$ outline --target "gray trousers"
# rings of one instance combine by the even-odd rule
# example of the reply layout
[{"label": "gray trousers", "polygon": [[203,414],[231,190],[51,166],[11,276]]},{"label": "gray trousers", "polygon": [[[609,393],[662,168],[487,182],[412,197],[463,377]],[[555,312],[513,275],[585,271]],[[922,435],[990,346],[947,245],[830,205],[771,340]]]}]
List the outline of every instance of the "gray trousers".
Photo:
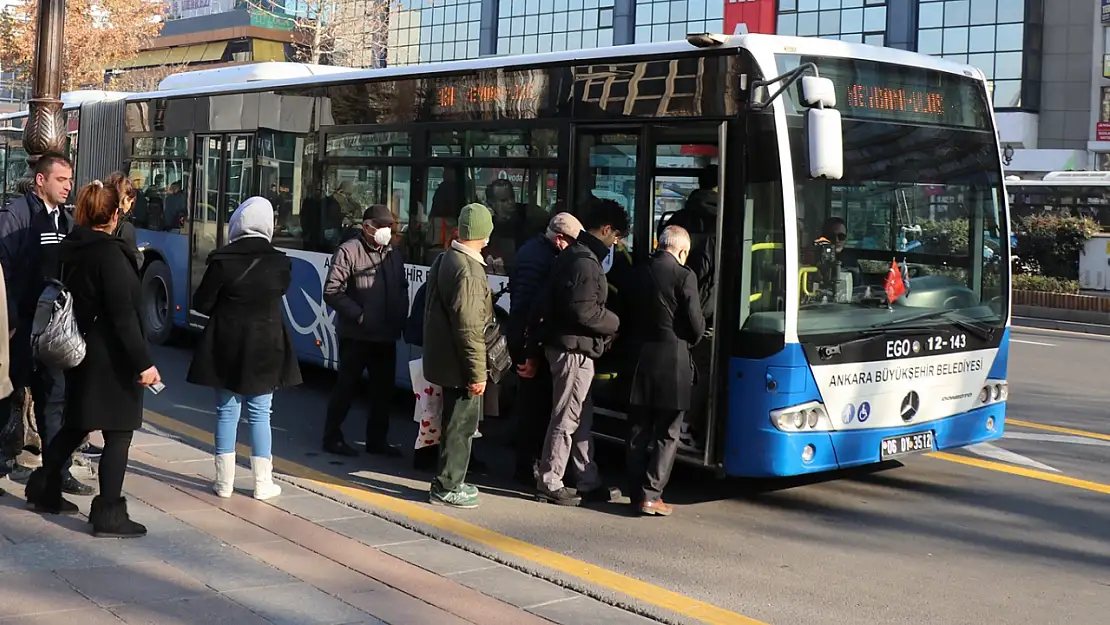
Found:
[{"label": "gray trousers", "polygon": [[553,387],[553,400],[551,417],[539,466],[539,488],[552,492],[564,487],[563,478],[570,462],[577,478],[576,487],[579,492],[587,492],[601,485],[594,457],[594,443],[592,433],[593,407],[590,392],[595,370],[593,360],[585,355],[567,352],[558,348],[546,347],[545,352],[551,372]]}]

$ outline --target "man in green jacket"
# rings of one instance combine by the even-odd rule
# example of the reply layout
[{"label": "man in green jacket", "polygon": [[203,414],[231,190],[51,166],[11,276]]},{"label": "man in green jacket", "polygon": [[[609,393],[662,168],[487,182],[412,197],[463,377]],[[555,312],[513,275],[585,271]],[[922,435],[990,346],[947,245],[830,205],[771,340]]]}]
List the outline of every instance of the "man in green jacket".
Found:
[{"label": "man in green jacket", "polygon": [[428,381],[443,388],[442,433],[437,477],[431,482],[430,503],[470,509],[478,507],[478,489],[464,482],[470,460],[472,439],[483,412],[482,397],[486,388],[487,368],[484,329],[493,316],[492,298],[482,253],[493,231],[492,214],[483,204],[474,203],[463,207],[458,220],[458,238],[433,264],[428,273],[424,326],[423,369]]}]

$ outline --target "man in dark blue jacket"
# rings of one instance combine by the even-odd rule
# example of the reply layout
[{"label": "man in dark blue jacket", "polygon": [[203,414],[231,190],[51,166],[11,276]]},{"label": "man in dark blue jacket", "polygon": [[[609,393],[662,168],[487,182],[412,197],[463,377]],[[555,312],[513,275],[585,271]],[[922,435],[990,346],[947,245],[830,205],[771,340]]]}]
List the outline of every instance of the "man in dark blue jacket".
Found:
[{"label": "man in dark blue jacket", "polygon": [[546,287],[557,255],[576,241],[582,230],[582,225],[576,217],[566,212],[556,214],[550,221],[545,232],[526,241],[516,253],[515,268],[510,278],[511,294],[507,334],[508,343],[519,378],[516,406],[517,432],[515,480],[524,485],[533,486],[536,482],[537,463],[542,450],[544,436],[550,419],[552,390],[550,372],[542,350],[528,341],[527,328],[532,305],[540,291]]},{"label": "man in dark blue jacket", "polygon": [[[60,430],[64,419],[65,389],[63,373],[33,362],[30,343],[31,328],[38,301],[46,281],[60,278],[57,253],[58,245],[73,228],[74,220],[65,203],[73,185],[73,165],[64,155],[49,153],[40,157],[34,166],[34,190],[0,209],[0,264],[7,284],[13,382],[15,389],[30,385],[40,434],[44,448]],[[72,478],[68,461],[63,470],[63,488],[66,493],[77,495],[93,495],[94,489]],[[0,418],[7,420],[11,413],[10,403],[4,400],[0,405]]]}]

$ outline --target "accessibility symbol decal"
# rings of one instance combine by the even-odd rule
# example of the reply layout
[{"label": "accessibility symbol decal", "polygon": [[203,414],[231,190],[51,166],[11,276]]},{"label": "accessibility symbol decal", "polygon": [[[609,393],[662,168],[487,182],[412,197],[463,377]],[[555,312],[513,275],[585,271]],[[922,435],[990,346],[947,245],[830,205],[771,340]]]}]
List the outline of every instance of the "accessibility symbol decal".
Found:
[{"label": "accessibility symbol decal", "polygon": [[869,402],[862,402],[858,409],[857,415],[859,423],[863,423],[867,421],[870,415],[870,406]]},{"label": "accessibility symbol decal", "polygon": [[844,408],[842,412],[842,420],[845,425],[847,425],[851,423],[855,416],[855,408],[853,404],[849,403]]}]

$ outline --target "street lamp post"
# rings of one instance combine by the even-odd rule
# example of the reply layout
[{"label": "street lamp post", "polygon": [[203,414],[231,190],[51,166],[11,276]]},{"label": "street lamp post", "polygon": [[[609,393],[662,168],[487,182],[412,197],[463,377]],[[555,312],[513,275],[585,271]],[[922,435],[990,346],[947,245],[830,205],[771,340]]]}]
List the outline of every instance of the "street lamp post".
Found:
[{"label": "street lamp post", "polygon": [[36,33],[32,77],[32,90],[23,141],[28,161],[28,170],[21,184],[21,191],[27,193],[33,185],[33,169],[39,157],[48,152],[65,152],[66,124],[61,97],[63,71],[65,0],[39,0],[36,22]]}]

